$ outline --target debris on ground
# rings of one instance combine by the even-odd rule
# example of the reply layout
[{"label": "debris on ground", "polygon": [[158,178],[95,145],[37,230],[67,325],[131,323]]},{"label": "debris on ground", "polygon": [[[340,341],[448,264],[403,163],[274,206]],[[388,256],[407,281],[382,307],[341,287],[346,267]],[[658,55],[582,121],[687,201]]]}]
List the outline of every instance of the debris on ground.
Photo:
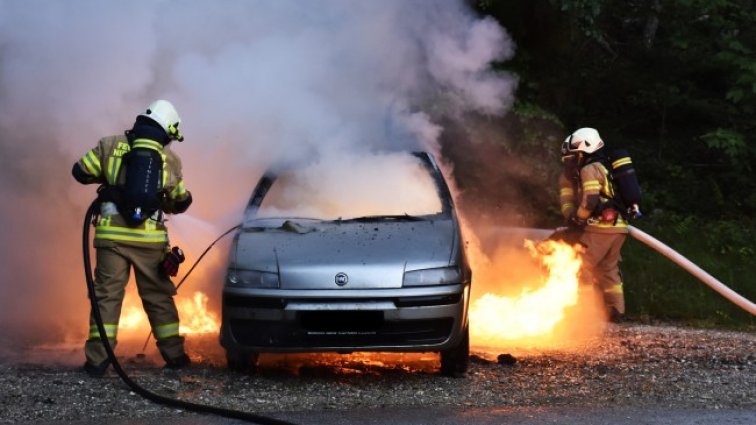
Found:
[{"label": "debris on ground", "polygon": [[[188,336],[187,347],[194,361],[191,368],[178,371],[164,370],[154,353],[136,361],[123,361],[125,369],[140,384],[163,395],[228,408],[259,412],[271,412],[392,407],[443,406],[485,407],[498,406],[670,407],[720,409],[756,409],[756,337],[755,333],[692,329],[670,326],[622,325],[609,325],[605,335],[568,350],[511,350],[506,359],[515,363],[502,368],[500,351],[481,351],[474,348],[467,376],[460,380],[438,375],[438,355],[431,353],[406,355],[394,353],[376,354],[263,355],[256,375],[245,375],[226,370],[216,336]],[[44,360],[22,352],[12,357],[6,343],[0,355],[0,422],[102,420],[125,417],[142,418],[192,414],[154,404],[129,391],[112,370],[102,379],[91,379],[79,370],[84,358],[62,364],[60,358],[80,355],[80,343],[66,353],[54,352]],[[122,354],[124,360],[134,360],[134,354]],[[124,350],[124,344],[119,344],[119,354]]]},{"label": "debris on ground", "polygon": [[506,353],[497,356],[497,363],[501,365],[508,366],[512,366],[516,364],[517,360],[515,357],[510,354]]}]

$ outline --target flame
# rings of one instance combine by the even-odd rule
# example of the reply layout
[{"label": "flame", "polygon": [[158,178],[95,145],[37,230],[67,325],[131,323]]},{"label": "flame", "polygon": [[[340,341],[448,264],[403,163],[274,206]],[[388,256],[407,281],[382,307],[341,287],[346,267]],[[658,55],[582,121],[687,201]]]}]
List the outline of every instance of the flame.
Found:
[{"label": "flame", "polygon": [[127,306],[122,313],[119,322],[119,333],[123,333],[125,332],[130,333],[130,331],[138,331],[144,329],[150,330],[146,315],[141,308],[134,306]]},{"label": "flame", "polygon": [[177,306],[181,320],[180,327],[180,333],[184,334],[217,333],[219,330],[219,321],[215,314],[208,310],[208,296],[201,291],[197,291],[190,300],[184,299],[178,301]]},{"label": "flame", "polygon": [[[208,303],[209,299],[206,294],[200,291],[196,291],[191,298],[180,298],[176,300],[177,308],[179,312],[180,322],[180,334],[188,334],[218,333],[220,327],[218,316],[208,309]],[[121,316],[119,323],[119,334],[127,337],[132,336],[146,335],[151,329],[146,315],[141,307],[133,304],[136,300],[127,297]]]},{"label": "flame", "polygon": [[525,245],[531,256],[546,268],[547,276],[539,276],[538,289],[525,287],[518,296],[504,296],[488,293],[473,301],[469,315],[471,326],[471,337],[489,347],[511,345],[513,341],[537,338],[549,335],[564,318],[568,308],[577,304],[579,291],[578,274],[581,264],[579,256],[579,246],[574,247],[564,243],[550,240],[536,243],[526,239]]}]

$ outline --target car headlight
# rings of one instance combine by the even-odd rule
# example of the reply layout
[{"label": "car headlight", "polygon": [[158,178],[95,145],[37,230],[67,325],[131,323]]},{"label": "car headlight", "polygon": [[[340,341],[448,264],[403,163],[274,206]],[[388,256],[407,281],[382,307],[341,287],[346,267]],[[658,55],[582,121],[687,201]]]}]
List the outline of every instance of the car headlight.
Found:
[{"label": "car headlight", "polygon": [[227,278],[228,286],[250,288],[279,288],[279,278],[278,274],[258,271],[246,270],[230,270]]},{"label": "car headlight", "polygon": [[458,284],[462,282],[462,277],[458,267],[446,267],[442,268],[425,269],[405,272],[403,286],[430,286],[435,285]]}]

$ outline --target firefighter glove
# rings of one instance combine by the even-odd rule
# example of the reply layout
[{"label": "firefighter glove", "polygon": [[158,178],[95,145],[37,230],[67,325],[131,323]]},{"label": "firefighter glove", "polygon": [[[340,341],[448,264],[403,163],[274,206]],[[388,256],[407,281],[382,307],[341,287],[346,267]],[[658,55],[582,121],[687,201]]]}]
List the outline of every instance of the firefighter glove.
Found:
[{"label": "firefighter glove", "polygon": [[165,275],[173,277],[177,275],[180,264],[185,261],[185,257],[183,251],[179,247],[175,246],[170,250],[172,251],[167,252],[161,264],[162,271]]}]

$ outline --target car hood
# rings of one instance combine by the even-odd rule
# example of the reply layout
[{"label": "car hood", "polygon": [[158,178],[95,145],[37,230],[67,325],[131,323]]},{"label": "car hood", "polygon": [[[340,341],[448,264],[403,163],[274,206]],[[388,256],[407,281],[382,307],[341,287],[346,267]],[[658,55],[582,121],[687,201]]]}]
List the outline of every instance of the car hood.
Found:
[{"label": "car hood", "polygon": [[[282,289],[324,289],[401,288],[404,271],[449,266],[457,243],[455,223],[450,219],[443,220],[355,222],[330,222],[300,223],[286,220],[280,227],[246,227],[239,235],[232,256],[232,268],[278,272]],[[338,285],[336,274],[346,274],[346,284]]]}]

